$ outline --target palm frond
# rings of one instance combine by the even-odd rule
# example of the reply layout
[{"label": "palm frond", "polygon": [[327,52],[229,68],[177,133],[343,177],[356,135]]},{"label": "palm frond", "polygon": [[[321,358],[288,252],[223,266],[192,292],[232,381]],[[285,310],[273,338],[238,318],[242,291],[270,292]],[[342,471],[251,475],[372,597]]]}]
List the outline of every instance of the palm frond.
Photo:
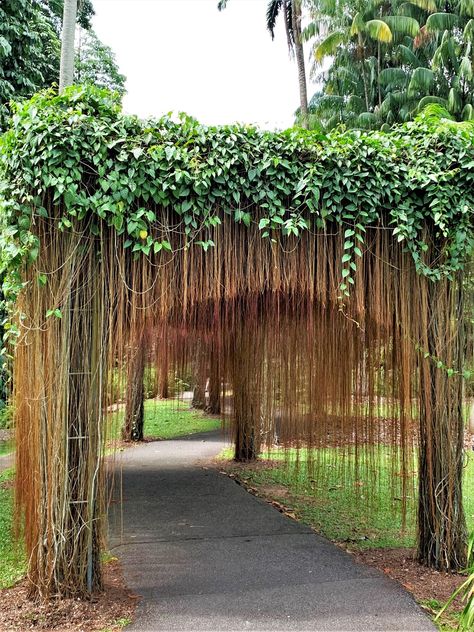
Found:
[{"label": "palm frond", "polygon": [[409,4],[413,5],[430,13],[432,13],[436,12],[437,8],[437,4],[436,4],[435,0],[410,0],[410,1],[406,3]]},{"label": "palm frond", "polygon": [[469,120],[474,120],[474,109],[472,105],[467,103],[462,112],[462,120],[466,121]]},{"label": "palm frond", "polygon": [[463,106],[462,103],[462,98],[458,91],[454,88],[451,88],[449,92],[448,99],[448,108],[451,113],[456,114],[461,112]]},{"label": "palm frond", "polygon": [[469,55],[465,55],[462,59],[460,65],[460,71],[459,69],[460,76],[468,81],[472,81],[473,77],[473,69],[471,60]]},{"label": "palm frond", "polygon": [[458,16],[452,13],[434,13],[429,16],[426,22],[426,30],[429,32],[440,32],[450,30],[458,24]]},{"label": "palm frond", "polygon": [[346,36],[345,32],[341,31],[334,31],[327,36],[317,47],[315,50],[315,57],[316,61],[321,62],[325,57],[334,55],[339,46],[346,40]]},{"label": "palm frond", "polygon": [[364,112],[359,114],[356,120],[357,126],[363,129],[370,129],[377,126],[377,118],[375,114],[371,112]]},{"label": "palm frond", "polygon": [[410,48],[406,46],[401,44],[396,49],[395,53],[396,58],[400,60],[401,62],[414,68],[420,67],[421,63],[416,55]]},{"label": "palm frond", "polygon": [[383,17],[383,21],[388,25],[393,35],[395,33],[403,35],[407,35],[413,38],[417,36],[420,30],[420,26],[417,20],[407,16],[403,16],[396,15],[392,16],[387,16]]},{"label": "palm frond", "polygon": [[390,68],[386,68],[382,70],[379,76],[380,85],[385,86],[404,87],[408,82],[408,77],[406,71],[399,67],[392,67]]},{"label": "palm frond", "polygon": [[423,67],[418,67],[413,71],[408,88],[408,96],[414,96],[421,93],[428,93],[432,86],[434,82],[434,73],[430,69]]},{"label": "palm frond", "polygon": [[360,96],[354,94],[349,97],[347,104],[347,110],[359,114],[364,111],[365,105],[364,99]]},{"label": "palm frond", "polygon": [[459,12],[461,16],[472,17],[474,17],[474,0],[461,0],[459,7]]},{"label": "palm frond", "polygon": [[429,105],[437,105],[441,106],[447,110],[448,104],[446,99],[439,97],[431,95],[427,95],[420,100],[418,106],[418,112],[422,111]]},{"label": "palm frond", "polygon": [[361,13],[357,12],[359,13],[356,13],[352,21],[351,27],[350,30],[350,35],[352,36],[357,35],[363,31],[365,27],[365,22]]},{"label": "palm frond", "polygon": [[373,19],[365,23],[365,30],[371,38],[379,42],[384,43],[389,43],[393,40],[393,35],[391,30],[388,24],[382,20],[377,19]]},{"label": "palm frond", "polygon": [[470,42],[474,42],[474,19],[470,19],[464,28],[463,35],[464,40],[466,40]]},{"label": "palm frond", "polygon": [[272,39],[274,39],[274,32],[277,18],[279,13],[282,8],[283,4],[286,4],[285,0],[270,0],[267,6],[266,17],[266,22],[267,28],[270,32]]}]

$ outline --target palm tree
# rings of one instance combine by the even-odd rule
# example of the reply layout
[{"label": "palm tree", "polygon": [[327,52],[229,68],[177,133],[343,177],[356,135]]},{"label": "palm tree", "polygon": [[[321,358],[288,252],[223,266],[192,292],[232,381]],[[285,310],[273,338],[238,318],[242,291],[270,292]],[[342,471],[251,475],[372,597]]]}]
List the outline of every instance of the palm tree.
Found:
[{"label": "palm tree", "polygon": [[[267,27],[273,39],[276,22],[278,15],[283,14],[288,46],[291,54],[295,56],[298,71],[298,75],[300,102],[300,112],[299,117],[302,128],[308,128],[308,102],[307,93],[306,74],[301,24],[302,20],[302,6],[303,0],[269,0],[267,7],[266,22]],[[218,9],[223,10],[227,4],[227,0],[221,0],[218,4]]]},{"label": "palm tree", "polygon": [[[304,37],[308,38],[316,35],[316,43],[314,49],[316,70],[326,58],[332,58],[332,63],[322,78],[325,85],[323,93],[312,99],[311,111],[323,113],[334,102],[335,96],[339,98],[342,105],[339,118],[328,117],[333,124],[340,122],[363,127],[377,125],[379,121],[379,110],[386,108],[383,104],[386,93],[386,87],[382,80],[384,69],[392,67],[393,50],[408,39],[412,41],[420,32],[419,22],[411,15],[397,13],[398,6],[402,3],[395,0],[390,3],[383,0],[350,0],[343,2],[336,0],[317,0],[313,6],[313,21],[305,31]],[[413,0],[417,5],[427,3],[431,0]],[[410,6],[410,2],[404,2],[403,7]]]},{"label": "palm tree", "polygon": [[442,0],[393,0],[389,2],[381,0],[349,0],[342,2],[335,0],[315,0],[313,5],[314,21],[305,31],[304,38],[316,37],[316,44],[314,48],[317,72],[323,59],[331,58],[330,68],[319,75],[324,87],[310,102],[310,112],[316,126],[325,129],[343,123],[351,127],[382,127],[412,119],[428,104],[435,103],[447,109],[453,117],[460,119],[474,119],[474,57],[474,0],[461,0],[447,4]]},{"label": "palm tree", "polygon": [[62,93],[65,87],[72,84],[74,78],[75,32],[78,4],[78,0],[64,0],[63,18],[61,42],[61,58],[60,65],[59,92]]}]

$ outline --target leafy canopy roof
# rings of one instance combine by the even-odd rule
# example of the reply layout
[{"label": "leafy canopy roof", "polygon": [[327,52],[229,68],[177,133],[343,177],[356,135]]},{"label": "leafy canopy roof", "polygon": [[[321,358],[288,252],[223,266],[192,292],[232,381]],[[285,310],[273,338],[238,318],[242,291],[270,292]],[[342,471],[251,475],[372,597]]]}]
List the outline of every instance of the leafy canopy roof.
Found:
[{"label": "leafy canopy roof", "polygon": [[435,280],[461,269],[474,248],[474,124],[455,123],[443,118],[443,111],[433,106],[414,122],[395,128],[390,132],[335,131],[327,135],[295,129],[282,132],[263,131],[247,126],[206,127],[184,114],[176,122],[169,115],[153,122],[123,115],[113,94],[93,88],[71,87],[61,97],[48,90],[17,106],[10,128],[0,141],[3,219],[8,226],[5,234],[13,261],[36,256],[40,245],[30,230],[35,216],[51,216],[50,199],[60,210],[56,228],[63,230],[87,216],[92,219],[91,230],[98,233],[101,221],[125,236],[125,247],[148,255],[173,246],[152,236],[162,207],[172,208],[184,232],[206,249],[214,244],[202,239],[203,228],[217,224],[226,213],[245,226],[258,222],[263,238],[273,238],[278,232],[296,237],[304,230],[340,225],[346,236],[343,277],[351,277],[351,262],[360,255],[366,228],[375,225],[392,231],[395,239],[409,250],[419,271]]}]

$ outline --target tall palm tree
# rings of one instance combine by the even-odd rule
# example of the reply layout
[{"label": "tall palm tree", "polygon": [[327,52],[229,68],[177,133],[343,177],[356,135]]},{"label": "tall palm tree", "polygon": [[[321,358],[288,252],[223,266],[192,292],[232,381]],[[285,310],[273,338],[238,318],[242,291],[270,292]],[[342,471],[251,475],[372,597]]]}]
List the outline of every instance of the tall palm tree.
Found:
[{"label": "tall palm tree", "polygon": [[61,58],[60,65],[59,92],[62,93],[65,87],[72,84],[74,79],[75,32],[78,4],[78,0],[64,0],[63,19],[61,41]]},{"label": "tall palm tree", "polygon": [[[302,4],[304,0],[269,0],[267,7],[266,22],[267,27],[273,39],[276,22],[278,15],[283,14],[289,52],[294,55],[297,63],[300,101],[300,122],[302,127],[308,129],[308,102],[307,93],[306,74],[301,24],[302,20]],[[220,0],[218,4],[218,9],[223,10],[227,4],[227,0]]]}]

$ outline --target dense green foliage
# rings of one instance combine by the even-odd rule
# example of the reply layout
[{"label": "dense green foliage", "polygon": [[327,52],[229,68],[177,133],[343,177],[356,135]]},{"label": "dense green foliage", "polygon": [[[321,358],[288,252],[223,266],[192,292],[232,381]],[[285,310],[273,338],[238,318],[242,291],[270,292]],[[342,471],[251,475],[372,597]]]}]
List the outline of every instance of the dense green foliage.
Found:
[{"label": "dense green foliage", "polygon": [[30,96],[39,89],[50,85],[57,80],[59,69],[60,44],[54,18],[45,8],[42,2],[27,0],[6,0],[0,4],[0,130],[6,115],[6,107],[11,98]]},{"label": "dense green foliage", "polygon": [[[32,96],[36,91],[49,87],[58,82],[61,44],[60,40],[63,6],[63,0],[2,0],[0,7],[0,130],[5,127],[9,112],[8,105],[10,101]],[[90,0],[79,2],[78,23],[81,29],[83,45],[77,57],[76,70],[76,79],[78,83],[93,83],[98,86],[117,90],[123,95],[125,78],[119,73],[112,50],[101,43],[91,29],[91,21],[94,11]]]},{"label": "dense green foliage", "polygon": [[[212,247],[205,229],[220,222],[224,213],[245,225],[258,222],[263,237],[271,238],[279,232],[296,238],[303,229],[322,228],[331,222],[343,227],[346,236],[343,277],[351,284],[351,271],[364,247],[364,233],[370,225],[385,225],[409,250],[420,272],[435,279],[460,269],[473,248],[474,187],[473,124],[458,124],[426,114],[415,122],[388,132],[353,132],[324,135],[295,129],[274,134],[247,127],[205,127],[184,115],[178,123],[166,117],[152,123],[121,114],[118,102],[106,91],[71,88],[61,97],[48,92],[16,107],[12,125],[1,141],[3,216],[9,226],[1,236],[10,249],[9,257],[18,264],[27,251],[34,259],[40,246],[30,231],[33,215],[49,216],[47,199],[63,205],[57,228],[61,230],[89,215],[94,218],[91,230],[98,233],[101,221],[128,237],[124,245],[145,255],[172,247],[171,242],[155,239],[154,225],[162,207],[172,209],[190,240],[206,248]],[[425,241],[423,231],[428,223],[432,246]]]},{"label": "dense green foliage", "polygon": [[2,562],[0,566],[0,589],[11,586],[24,576],[26,569],[26,561],[23,547],[19,544],[15,543],[13,535],[13,470],[8,470],[0,473],[0,558]]},{"label": "dense green foliage", "polygon": [[326,58],[331,60],[328,69],[322,73],[323,89],[312,98],[313,123],[319,127],[330,128],[340,123],[353,127],[374,128],[412,119],[429,103],[442,104],[458,121],[474,118],[474,56],[474,2],[470,0],[456,0],[450,3],[443,0],[343,0],[313,0],[313,21],[306,30],[306,38],[316,37],[315,52],[316,66]]}]

